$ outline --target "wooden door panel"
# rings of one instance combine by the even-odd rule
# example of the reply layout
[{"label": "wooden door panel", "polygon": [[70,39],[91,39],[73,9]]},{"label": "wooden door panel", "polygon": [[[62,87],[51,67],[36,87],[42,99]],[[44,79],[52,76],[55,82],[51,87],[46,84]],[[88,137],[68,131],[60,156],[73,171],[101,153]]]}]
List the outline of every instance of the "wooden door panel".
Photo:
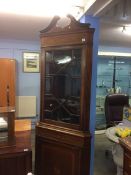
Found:
[{"label": "wooden door panel", "polygon": [[9,67],[9,72],[10,70],[9,76],[10,74],[9,79],[9,83],[10,81],[9,85],[10,91],[9,89],[10,102],[10,106],[15,106],[15,102],[16,90],[15,84],[16,80],[16,64],[15,60],[10,60]]},{"label": "wooden door panel", "polygon": [[0,155],[0,175],[25,175],[29,172],[31,172],[32,168],[31,155],[31,151],[30,153],[28,152],[22,152],[24,153],[20,152],[22,153],[15,153],[17,154],[9,153],[11,154]]},{"label": "wooden door panel", "polygon": [[0,106],[3,106],[1,107],[6,106],[7,106],[6,103],[7,105],[7,100],[6,95],[7,91],[7,87],[9,80],[9,71],[8,73],[9,63],[8,65],[9,61],[6,59],[0,59]]},{"label": "wooden door panel", "polygon": [[39,160],[38,163],[36,161],[38,168],[36,169],[40,172],[36,172],[39,174],[37,175],[42,175],[42,171],[44,174],[45,175],[78,175],[79,173],[79,162],[80,150],[77,148],[59,143],[51,142],[53,143],[46,141],[42,141],[39,146],[39,154],[37,154],[37,160]]},{"label": "wooden door panel", "polygon": [[[16,72],[15,67],[15,60],[11,59],[5,59],[7,58],[3,59],[1,57],[0,62],[0,106],[2,107],[9,106],[7,105],[11,106],[15,106],[15,70]],[[7,94],[9,94],[9,98],[8,99]]]}]

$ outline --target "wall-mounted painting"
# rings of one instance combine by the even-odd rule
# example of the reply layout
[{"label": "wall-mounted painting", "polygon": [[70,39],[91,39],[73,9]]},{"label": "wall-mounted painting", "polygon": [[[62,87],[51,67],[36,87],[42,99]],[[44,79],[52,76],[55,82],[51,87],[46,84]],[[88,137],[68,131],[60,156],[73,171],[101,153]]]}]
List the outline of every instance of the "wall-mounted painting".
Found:
[{"label": "wall-mounted painting", "polygon": [[40,62],[39,58],[40,54],[37,52],[24,52],[23,55],[23,71],[29,73],[38,73],[40,70]]}]

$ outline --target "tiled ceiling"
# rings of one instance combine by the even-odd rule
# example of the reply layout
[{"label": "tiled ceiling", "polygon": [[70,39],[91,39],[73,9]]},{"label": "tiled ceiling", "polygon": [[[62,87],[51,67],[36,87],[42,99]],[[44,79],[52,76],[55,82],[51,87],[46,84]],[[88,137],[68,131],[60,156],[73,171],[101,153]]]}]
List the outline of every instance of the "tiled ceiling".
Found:
[{"label": "tiled ceiling", "polygon": [[111,7],[104,13],[100,16],[100,24],[101,28],[100,33],[100,40],[101,44],[105,45],[112,45],[112,44],[116,46],[131,47],[131,32],[130,35],[126,35],[126,34],[122,32],[122,28],[125,26],[127,26],[131,25],[131,0],[119,0],[118,2]]},{"label": "tiled ceiling", "polygon": [[98,0],[87,12],[88,15],[92,15],[100,18],[100,45],[114,46],[119,47],[131,47],[131,34],[129,35],[124,34],[122,31],[122,27],[131,24],[131,0],[116,0],[108,1],[104,4],[100,6],[100,8],[99,9],[97,3],[101,2],[101,0]]}]

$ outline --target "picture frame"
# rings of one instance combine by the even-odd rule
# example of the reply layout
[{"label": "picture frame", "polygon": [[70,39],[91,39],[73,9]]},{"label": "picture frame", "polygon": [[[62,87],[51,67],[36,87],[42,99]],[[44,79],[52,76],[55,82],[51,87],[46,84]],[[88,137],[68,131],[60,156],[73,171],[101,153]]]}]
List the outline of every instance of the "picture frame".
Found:
[{"label": "picture frame", "polygon": [[37,52],[23,52],[23,72],[28,73],[39,73],[40,71],[40,54]]}]

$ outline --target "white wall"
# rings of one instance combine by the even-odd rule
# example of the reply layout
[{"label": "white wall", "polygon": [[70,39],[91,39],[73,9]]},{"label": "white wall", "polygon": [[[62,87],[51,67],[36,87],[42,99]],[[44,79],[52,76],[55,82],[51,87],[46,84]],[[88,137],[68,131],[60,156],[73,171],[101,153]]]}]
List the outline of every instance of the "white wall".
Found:
[{"label": "white wall", "polygon": [[131,48],[124,47],[120,47],[106,46],[99,46],[99,50],[98,48],[99,51],[108,52],[118,52],[131,53]]}]

